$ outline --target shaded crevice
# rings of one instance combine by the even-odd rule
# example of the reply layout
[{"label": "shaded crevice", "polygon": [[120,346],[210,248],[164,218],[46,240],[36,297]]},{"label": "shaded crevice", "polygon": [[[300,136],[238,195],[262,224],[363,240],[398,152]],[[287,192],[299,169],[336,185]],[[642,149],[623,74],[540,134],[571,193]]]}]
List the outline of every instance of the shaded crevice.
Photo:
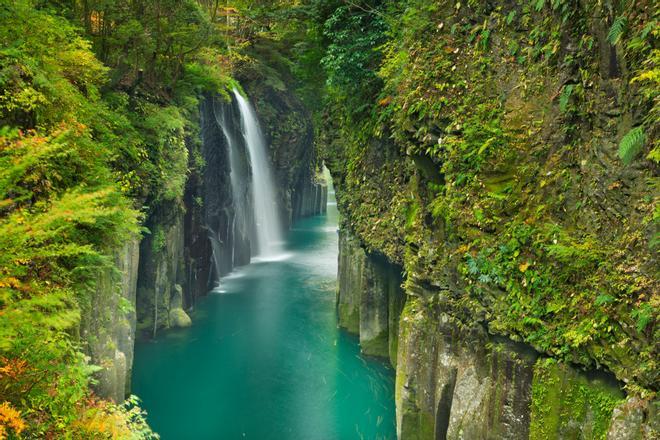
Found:
[{"label": "shaded crevice", "polygon": [[435,429],[435,440],[446,440],[448,431],[452,404],[453,400],[454,389],[456,384],[457,368],[452,368],[449,373],[449,377],[446,384],[443,385],[440,396],[436,412]]}]

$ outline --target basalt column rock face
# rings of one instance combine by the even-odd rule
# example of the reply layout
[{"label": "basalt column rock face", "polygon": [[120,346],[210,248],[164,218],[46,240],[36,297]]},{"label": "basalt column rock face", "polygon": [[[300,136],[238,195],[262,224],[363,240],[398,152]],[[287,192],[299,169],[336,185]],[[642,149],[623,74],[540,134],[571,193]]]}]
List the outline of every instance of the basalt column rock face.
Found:
[{"label": "basalt column rock face", "polygon": [[184,261],[184,242],[183,213],[180,207],[161,206],[150,218],[147,225],[151,233],[143,239],[140,250],[141,262],[139,271],[137,300],[138,320],[140,329],[153,335],[161,328],[171,327],[170,317],[172,313],[177,314],[179,308],[183,313],[183,291],[181,287],[187,273]]},{"label": "basalt column rock face", "polygon": [[294,188],[292,196],[292,220],[309,216],[324,214],[327,210],[327,205],[328,189],[326,183],[320,178],[308,175],[305,175],[300,178],[298,183]]},{"label": "basalt column rock face", "polygon": [[[209,232],[205,220],[204,187],[203,170],[195,168],[187,182],[184,197],[184,202],[186,209],[184,216],[184,251],[185,269],[183,289],[182,295],[185,307],[193,309],[197,298],[206,294],[212,281],[213,250],[208,236]],[[194,157],[191,153],[190,157]]]},{"label": "basalt column rock face", "polygon": [[347,330],[352,333],[359,333],[360,323],[360,310],[361,284],[363,277],[364,266],[366,262],[366,255],[364,251],[357,241],[346,231],[340,228],[339,237],[338,278],[337,298],[336,303],[339,326]]},{"label": "basalt column rock face", "polygon": [[[107,270],[99,274],[89,311],[82,313],[81,332],[82,339],[87,345],[87,351],[91,358],[92,363],[102,368],[96,375],[97,382],[94,386],[95,391],[99,396],[119,402],[123,401],[130,388],[130,380],[133,361],[133,345],[135,337],[136,323],[135,308],[139,255],[139,240],[135,238],[128,241],[122,248],[115,251],[114,256],[116,270]],[[122,310],[118,313],[109,313],[110,310]]]},{"label": "basalt column rock face", "polygon": [[409,283],[406,304],[400,318],[396,389],[397,426],[399,439],[533,439],[651,439],[657,432],[657,408],[653,403],[636,398],[626,399],[621,385],[612,375],[596,370],[585,371],[540,354],[529,345],[492,335],[479,323],[465,324],[443,310],[442,301],[435,289]]},{"label": "basalt column rock face", "polygon": [[534,363],[538,355],[531,350],[508,341],[490,339],[481,326],[466,327],[448,315],[424,303],[424,299],[409,297],[401,319],[396,385],[397,426],[400,439],[524,439],[529,437],[531,386]]},{"label": "basalt column rock face", "polygon": [[350,332],[359,334],[361,350],[364,354],[389,358],[392,365],[396,365],[396,359],[399,316],[404,304],[404,296],[401,286],[401,268],[390,263],[384,257],[367,254],[357,241],[348,231],[341,229],[339,239],[339,252],[337,306],[339,325]]},{"label": "basalt column rock face", "polygon": [[489,333],[483,323],[461,321],[443,304],[450,290],[409,280],[402,289],[401,269],[380,256],[368,253],[354,235],[342,227],[339,239],[339,265],[337,299],[338,325],[359,336],[363,354],[387,357],[396,369],[396,403],[398,440],[420,439],[599,439],[651,439],[658,432],[656,407],[653,402],[633,397],[626,399],[621,384],[611,375],[600,370],[583,370],[543,355],[527,344]]},{"label": "basalt column rock face", "polygon": [[[189,156],[193,162],[197,156],[203,159],[203,167],[191,162],[191,174],[186,186],[183,201],[162,204],[155,208],[147,222],[150,233],[143,241],[141,248],[142,262],[140,269],[138,296],[138,316],[141,329],[155,336],[157,329],[189,325],[191,321],[187,314],[193,308],[197,297],[204,295],[215,286],[220,277],[228,273],[235,267],[249,263],[253,220],[249,214],[248,162],[241,141],[240,122],[234,104],[218,97],[208,95],[202,101],[200,107],[200,140],[189,140]],[[239,185],[232,185],[232,179],[239,179]],[[233,192],[233,186],[240,189]]]}]

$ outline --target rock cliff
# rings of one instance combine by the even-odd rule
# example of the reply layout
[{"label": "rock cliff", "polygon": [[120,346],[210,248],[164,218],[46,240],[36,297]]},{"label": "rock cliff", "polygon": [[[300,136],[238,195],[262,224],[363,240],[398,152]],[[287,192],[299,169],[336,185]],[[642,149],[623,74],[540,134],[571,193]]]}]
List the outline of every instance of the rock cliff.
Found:
[{"label": "rock cliff", "polygon": [[[384,36],[376,13],[344,7],[334,14],[351,16],[352,20],[326,22],[333,50],[324,62],[341,67],[342,58],[332,55],[362,50],[375,68],[349,83],[378,93],[342,96],[326,107],[322,140],[324,157],[333,175],[342,222],[338,302],[339,325],[359,334],[364,353],[387,355],[380,340],[385,321],[398,321],[398,332],[386,334],[397,339],[397,415],[400,438],[653,438],[657,433],[657,307],[657,199],[651,182],[658,171],[650,141],[631,164],[625,154],[636,129],[656,133],[644,70],[650,67],[648,40],[641,36],[653,13],[645,1],[630,15],[619,2],[442,2],[423,0],[379,12],[399,17]],[[376,255],[398,269],[406,305],[398,316],[390,316],[389,296],[382,293],[391,282],[374,261]],[[381,46],[365,48],[342,39],[356,21]],[[630,30],[620,41],[611,37],[625,16]]]},{"label": "rock cliff", "polygon": [[442,293],[436,286],[408,283],[405,291],[401,288],[403,277],[400,267],[381,256],[368,253],[348,230],[340,232],[337,300],[338,324],[350,332],[358,334],[363,354],[384,357],[396,370],[396,396],[398,439],[561,439],[604,438],[615,440],[653,438],[659,427],[656,403],[633,397],[626,398],[622,385],[612,375],[602,371],[581,369],[545,356],[529,345],[491,334],[482,323],[465,323],[455,318],[447,308],[442,306]]}]

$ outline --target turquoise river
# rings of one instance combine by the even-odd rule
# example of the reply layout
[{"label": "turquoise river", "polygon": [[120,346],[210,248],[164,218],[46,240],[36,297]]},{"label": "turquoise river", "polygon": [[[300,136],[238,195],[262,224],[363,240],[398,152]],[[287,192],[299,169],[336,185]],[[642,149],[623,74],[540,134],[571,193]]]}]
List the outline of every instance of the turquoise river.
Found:
[{"label": "turquoise river", "polygon": [[279,261],[257,262],[237,270],[221,282],[220,286],[200,301],[192,315],[193,327],[162,332],[155,341],[137,341],[132,383],[132,392],[142,399],[150,424],[163,440],[226,440],[241,439],[308,440],[395,439],[394,380],[393,370],[380,361],[361,356],[357,339],[337,328],[334,302],[337,270],[337,211],[331,193],[328,214],[298,221],[289,233],[286,243],[287,256]]}]

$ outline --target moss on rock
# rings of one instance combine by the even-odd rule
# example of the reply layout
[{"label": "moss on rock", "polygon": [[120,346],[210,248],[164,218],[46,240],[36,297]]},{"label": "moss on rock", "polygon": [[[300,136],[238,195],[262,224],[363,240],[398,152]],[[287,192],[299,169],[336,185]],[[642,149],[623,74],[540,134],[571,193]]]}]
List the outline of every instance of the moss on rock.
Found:
[{"label": "moss on rock", "polygon": [[532,386],[532,414],[530,432],[530,440],[539,440],[551,438],[574,439],[605,439],[610,425],[614,408],[623,401],[623,394],[618,385],[609,383],[603,378],[590,379],[565,364],[559,363],[552,359],[544,358],[537,362],[534,369],[534,378]]},{"label": "moss on rock", "polygon": [[181,308],[175,308],[169,311],[169,321],[170,327],[181,328],[188,327],[192,325],[192,321],[188,314]]}]

